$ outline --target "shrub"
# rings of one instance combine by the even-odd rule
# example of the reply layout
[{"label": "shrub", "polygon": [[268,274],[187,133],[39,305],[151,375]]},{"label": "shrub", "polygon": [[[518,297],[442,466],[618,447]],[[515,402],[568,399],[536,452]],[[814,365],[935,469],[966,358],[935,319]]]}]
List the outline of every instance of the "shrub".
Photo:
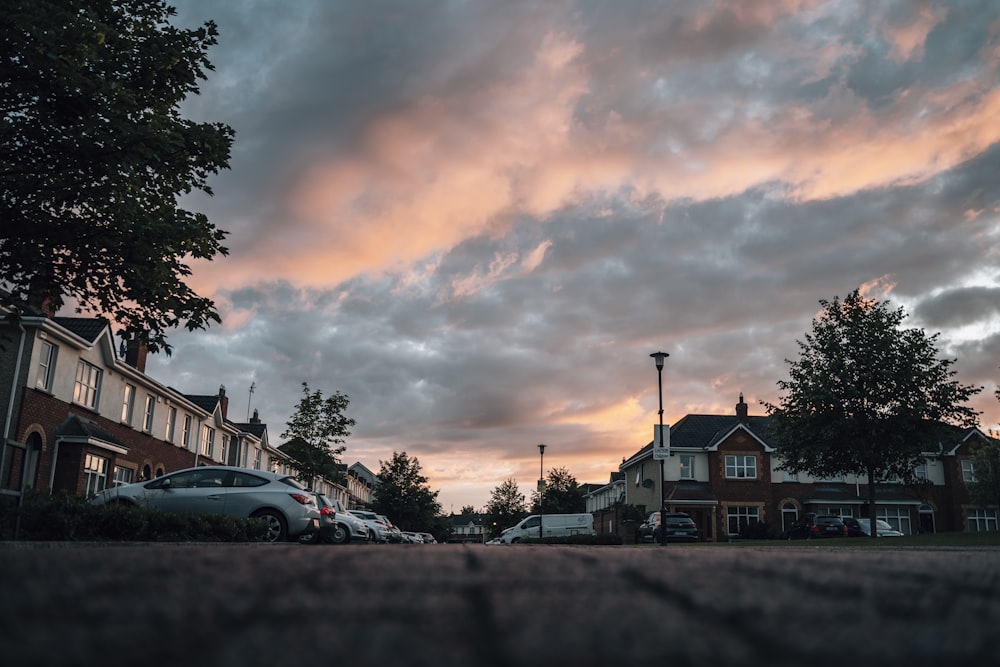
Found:
[{"label": "shrub", "polygon": [[81,496],[30,491],[25,496],[19,508],[16,498],[3,498],[0,502],[0,540],[52,541],[202,541],[243,542],[260,540],[266,532],[266,522],[260,519],[204,514],[181,514],[167,513],[123,503],[114,503],[102,506],[92,506]]}]

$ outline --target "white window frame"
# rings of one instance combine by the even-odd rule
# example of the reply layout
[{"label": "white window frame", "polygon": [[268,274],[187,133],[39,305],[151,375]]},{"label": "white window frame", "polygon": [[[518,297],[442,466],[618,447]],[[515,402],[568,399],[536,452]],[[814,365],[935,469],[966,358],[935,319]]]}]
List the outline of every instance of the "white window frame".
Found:
[{"label": "white window frame", "polygon": [[131,425],[133,416],[134,404],[134,399],[136,391],[136,387],[132,384],[126,383],[124,387],[121,420],[125,425]]},{"label": "white window frame", "polygon": [[974,468],[974,462],[970,459],[964,459],[961,461],[962,477],[963,481],[967,483],[974,483],[977,481]]},{"label": "white window frame", "polygon": [[88,498],[106,488],[109,459],[95,454],[89,453],[85,455],[84,464],[84,495]]},{"label": "white window frame", "polygon": [[36,378],[36,387],[47,392],[51,392],[56,357],[58,348],[53,344],[47,341],[41,341],[39,361]]},{"label": "white window frame", "polygon": [[910,513],[908,509],[897,507],[876,507],[876,518],[886,521],[892,528],[901,532],[905,535],[912,535]]},{"label": "white window frame", "polygon": [[[757,479],[757,459],[756,455],[744,455],[726,455],[725,460],[725,474],[727,479]],[[746,474],[751,471],[753,474]]]},{"label": "white window frame", "polygon": [[262,454],[262,449],[255,449],[254,465],[254,469],[261,470]]},{"label": "white window frame", "polygon": [[150,434],[152,431],[156,400],[155,394],[147,394],[145,400],[143,422],[143,431]]},{"label": "white window frame", "polygon": [[191,414],[185,414],[183,422],[182,435],[182,445],[187,449],[191,449],[191,433],[193,422]]},{"label": "white window frame", "polygon": [[113,476],[113,483],[115,487],[132,483],[135,471],[131,468],[120,466],[115,466]]},{"label": "white window frame", "polygon": [[201,451],[202,454],[211,458],[214,456],[215,429],[207,424],[202,426]]},{"label": "white window frame", "polygon": [[168,414],[166,426],[165,438],[167,442],[173,443],[175,435],[177,412],[177,407],[170,407],[168,410]]},{"label": "white window frame", "polygon": [[980,508],[967,510],[967,532],[974,532],[997,531],[998,527],[997,510]]},{"label": "white window frame", "polygon": [[230,436],[227,434],[222,434],[221,453],[221,460],[223,464],[228,464],[228,460],[230,440]]},{"label": "white window frame", "polygon": [[74,387],[73,402],[93,410],[97,410],[102,374],[102,369],[82,359],[78,361]]},{"label": "white window frame", "polygon": [[679,454],[680,472],[679,479],[686,480],[695,480],[695,468],[696,456],[691,454]]},{"label": "white window frame", "polygon": [[740,520],[745,520],[748,527],[752,525],[751,520],[758,523],[760,522],[760,507],[756,506],[729,506],[727,509],[727,530],[729,535],[738,535],[740,531]]}]

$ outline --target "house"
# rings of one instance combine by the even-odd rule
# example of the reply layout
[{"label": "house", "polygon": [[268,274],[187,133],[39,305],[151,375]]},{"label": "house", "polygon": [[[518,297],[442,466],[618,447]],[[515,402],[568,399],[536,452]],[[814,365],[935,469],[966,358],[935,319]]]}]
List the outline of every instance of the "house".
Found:
[{"label": "house", "polygon": [[[781,459],[769,437],[769,417],[749,415],[742,393],[733,415],[687,414],[669,429],[669,459],[653,460],[653,441],[623,461],[619,469],[625,479],[625,503],[650,511],[659,509],[661,493],[668,511],[688,513],[698,526],[704,540],[727,540],[739,536],[778,536],[804,512],[831,513],[843,516],[864,516],[867,511],[868,480],[852,475],[821,479],[781,470]],[[988,437],[977,428],[944,427],[936,447],[925,453],[924,463],[913,472],[920,483],[908,484],[893,479],[876,485],[876,515],[905,533],[997,529],[997,509],[972,506],[966,484],[974,478],[969,452],[973,444]]]},{"label": "house", "polygon": [[452,528],[451,535],[449,539],[450,542],[484,542],[489,531],[486,525],[487,521],[485,515],[478,513],[464,513],[458,515],[452,514],[449,518]]},{"label": "house", "polygon": [[7,311],[0,309],[0,416],[4,436],[0,453],[0,495],[16,496],[28,489],[37,488],[88,496],[108,486],[150,479],[179,469],[208,464],[224,464],[288,473],[287,457],[270,445],[266,427],[256,410],[246,423],[230,420],[225,386],[213,394],[186,394],[160,383],[145,373],[147,348],[135,339],[116,347],[110,323],[102,318],[57,317],[39,307],[28,307],[15,325],[6,318]]}]

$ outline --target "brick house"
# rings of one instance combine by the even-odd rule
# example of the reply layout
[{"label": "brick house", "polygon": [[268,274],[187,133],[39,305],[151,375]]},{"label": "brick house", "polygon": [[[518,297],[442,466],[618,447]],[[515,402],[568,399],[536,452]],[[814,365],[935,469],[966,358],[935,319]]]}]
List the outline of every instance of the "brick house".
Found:
[{"label": "brick house", "polygon": [[222,385],[215,394],[186,394],[160,383],[145,373],[146,348],[135,340],[116,347],[111,326],[104,318],[56,317],[40,308],[28,308],[15,326],[0,308],[0,415],[3,437],[0,453],[0,495],[15,496],[31,488],[88,495],[108,486],[149,479],[180,469],[207,464],[223,464],[288,473],[287,458],[269,444],[267,430],[256,411],[245,423],[228,418],[228,398]]},{"label": "brick house", "polygon": [[[768,416],[751,416],[741,393],[734,415],[687,414],[669,429],[670,459],[663,461],[653,461],[653,441],[623,461],[619,468],[626,480],[624,503],[639,506],[645,511],[658,510],[661,490],[668,510],[689,513],[706,541],[728,540],[740,536],[777,536],[805,512],[833,513],[843,516],[867,516],[868,480],[849,475],[824,480],[780,470],[781,459],[768,439]],[[997,530],[997,507],[975,507],[970,500],[967,484],[973,477],[969,448],[988,437],[977,428],[944,427],[936,448],[925,453],[925,462],[914,471],[919,484],[888,483],[876,485],[876,514],[904,533],[974,530]]]}]

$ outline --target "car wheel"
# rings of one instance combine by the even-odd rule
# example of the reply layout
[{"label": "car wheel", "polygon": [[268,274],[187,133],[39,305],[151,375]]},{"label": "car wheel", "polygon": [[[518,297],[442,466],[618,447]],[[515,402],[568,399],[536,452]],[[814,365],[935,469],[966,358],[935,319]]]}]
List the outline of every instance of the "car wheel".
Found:
[{"label": "car wheel", "polygon": [[322,542],[319,531],[316,533],[299,535],[298,542],[301,544],[319,544]]},{"label": "car wheel", "polygon": [[274,510],[261,510],[252,514],[252,518],[259,518],[267,520],[267,529],[264,535],[261,539],[266,542],[275,543],[284,541],[287,537],[287,525],[283,516]]},{"label": "car wheel", "polygon": [[334,525],[330,538],[330,541],[334,544],[344,544],[348,543],[350,539],[350,535],[347,529],[344,525],[338,523]]}]

